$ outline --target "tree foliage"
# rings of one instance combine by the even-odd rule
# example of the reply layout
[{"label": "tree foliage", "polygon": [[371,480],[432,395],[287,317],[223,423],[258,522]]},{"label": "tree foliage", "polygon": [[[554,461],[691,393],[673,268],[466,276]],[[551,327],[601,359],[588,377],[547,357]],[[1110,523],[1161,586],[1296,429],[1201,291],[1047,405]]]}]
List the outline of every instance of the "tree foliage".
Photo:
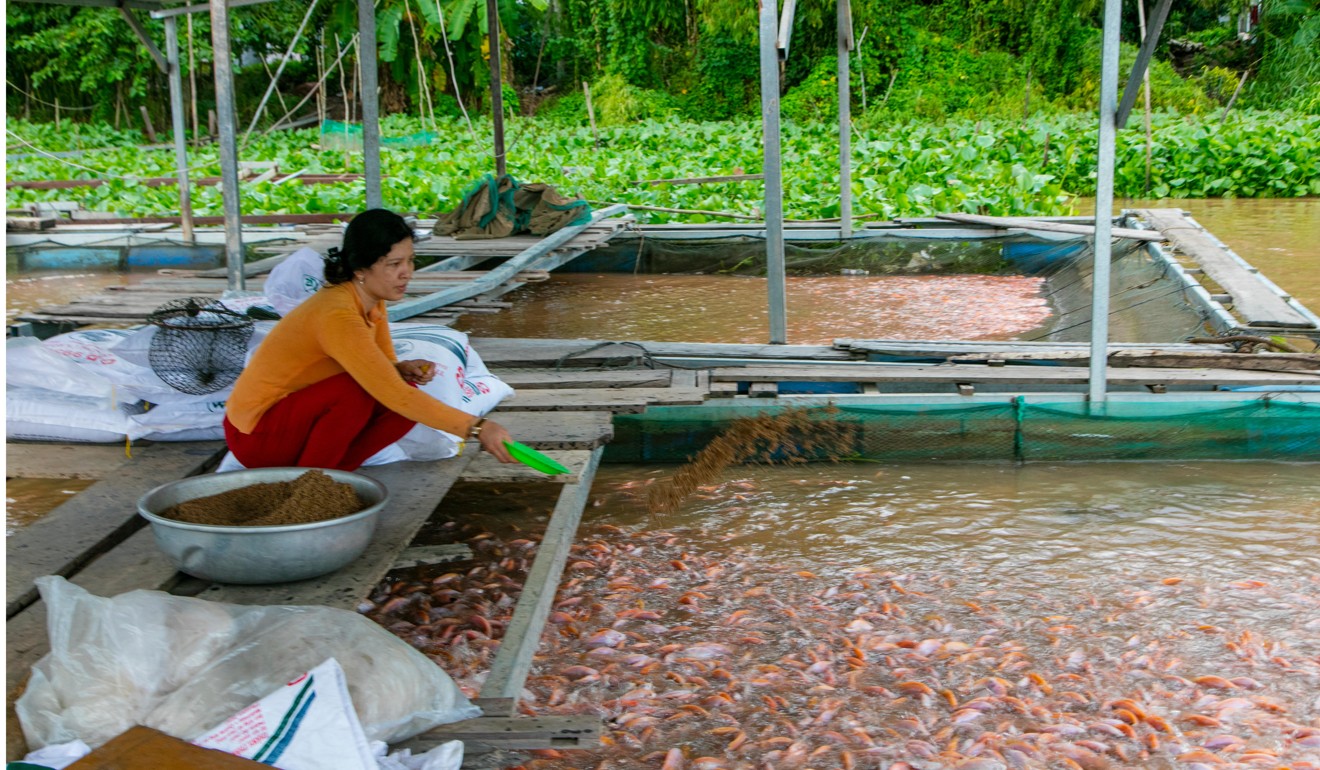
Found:
[{"label": "tree foliage", "polygon": [[[696,121],[755,115],[759,109],[758,4],[723,0],[499,0],[503,75],[532,110],[547,93],[569,100],[555,112],[585,118],[581,83],[598,83],[613,115],[652,116],[673,112]],[[937,119],[1085,108],[1096,87],[1094,48],[1103,0],[923,0],[905,5],[879,0],[852,0],[855,49],[850,65],[854,114],[876,112],[872,119]],[[106,120],[133,114],[144,104],[163,120],[166,82],[116,11],[10,2],[7,7],[9,108],[12,113],[50,120],[58,100],[66,117]],[[1251,71],[1238,104],[1320,111],[1320,0],[1263,0],[1259,35],[1241,42],[1233,32],[1242,0],[1196,0],[1174,7],[1163,36],[1206,45],[1190,66],[1159,48],[1156,61],[1177,63],[1183,83],[1165,82],[1171,92],[1155,96],[1172,105],[1199,102],[1184,91],[1198,91],[1205,104],[1226,103],[1241,72]],[[490,55],[485,0],[379,0],[376,6],[384,108],[422,116],[455,112],[459,99],[476,112],[487,100]],[[799,0],[781,86],[789,119],[831,119],[835,111],[831,70],[837,49],[834,0]],[[307,5],[272,3],[233,9],[231,34],[241,66],[237,70],[240,121],[250,114],[268,82],[267,66],[286,49]],[[306,92],[317,78],[318,47],[330,56],[357,31],[357,0],[322,0],[281,86],[285,93]],[[199,95],[204,109],[210,102],[209,21],[203,13],[194,18]],[[354,52],[344,58],[345,74],[326,81],[332,104],[354,101]],[[1138,44],[1135,0],[1124,0],[1124,44]],[[160,23],[143,17],[151,35],[162,40]]]}]

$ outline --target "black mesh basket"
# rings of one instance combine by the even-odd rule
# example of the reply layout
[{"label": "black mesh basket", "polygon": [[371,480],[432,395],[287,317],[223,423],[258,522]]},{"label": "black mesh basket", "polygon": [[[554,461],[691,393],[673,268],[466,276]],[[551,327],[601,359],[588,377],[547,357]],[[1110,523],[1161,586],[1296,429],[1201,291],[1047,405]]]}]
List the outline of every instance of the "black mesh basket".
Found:
[{"label": "black mesh basket", "polygon": [[158,328],[149,346],[149,361],[153,372],[174,389],[190,395],[205,395],[229,387],[236,381],[244,366],[248,343],[253,333],[253,323],[249,317],[226,308],[218,300],[207,298],[181,298],[162,305],[149,315],[147,321]]}]

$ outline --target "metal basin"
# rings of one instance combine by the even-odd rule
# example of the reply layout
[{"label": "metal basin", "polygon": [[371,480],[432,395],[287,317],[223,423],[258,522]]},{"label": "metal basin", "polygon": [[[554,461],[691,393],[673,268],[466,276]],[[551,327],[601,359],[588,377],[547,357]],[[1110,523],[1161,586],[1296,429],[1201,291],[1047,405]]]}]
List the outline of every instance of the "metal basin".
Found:
[{"label": "metal basin", "polygon": [[347,565],[362,554],[372,538],[380,512],[389,498],[384,485],[358,473],[319,468],[337,482],[349,483],[368,507],[349,516],[313,523],[270,526],[229,526],[186,523],[162,517],[160,513],[179,503],[261,483],[292,481],[312,468],[263,468],[191,477],[163,484],[144,494],[138,501],[138,512],[150,521],[157,545],[181,571],[200,578],[222,583],[263,584],[297,581],[326,574]]}]

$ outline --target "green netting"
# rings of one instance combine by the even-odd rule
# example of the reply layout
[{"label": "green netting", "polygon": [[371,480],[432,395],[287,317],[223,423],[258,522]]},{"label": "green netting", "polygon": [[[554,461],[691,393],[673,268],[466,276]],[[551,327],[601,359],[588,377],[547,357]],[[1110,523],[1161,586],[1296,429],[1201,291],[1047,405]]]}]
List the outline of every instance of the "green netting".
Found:
[{"label": "green netting", "polygon": [[[321,125],[321,135],[320,144],[323,149],[334,150],[361,150],[363,145],[362,125],[330,120],[325,120]],[[435,141],[439,135],[429,131],[422,131],[400,137],[381,137],[381,147],[406,149],[429,145]]]},{"label": "green netting", "polygon": [[[859,405],[836,403],[833,418],[855,424],[854,446],[837,448],[837,454],[858,459],[892,462],[923,461],[1042,461],[1266,459],[1304,461],[1320,460],[1320,405],[1261,398],[1243,403],[1204,401],[1119,402],[1109,403],[1102,413],[1091,413],[1084,403],[1030,403],[1020,397],[1009,402],[966,406],[933,404]],[[651,408],[641,415],[620,415],[615,418],[615,439],[608,449],[609,460],[623,462],[684,462],[738,418],[774,412],[789,406],[749,404]]]}]

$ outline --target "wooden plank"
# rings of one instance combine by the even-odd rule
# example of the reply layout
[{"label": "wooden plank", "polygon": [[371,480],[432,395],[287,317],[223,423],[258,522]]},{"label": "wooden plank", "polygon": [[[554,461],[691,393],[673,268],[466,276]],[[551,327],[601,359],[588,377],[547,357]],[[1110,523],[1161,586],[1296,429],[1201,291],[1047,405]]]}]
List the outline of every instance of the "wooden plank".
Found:
[{"label": "wooden plank", "polygon": [[7,478],[92,479],[102,479],[117,471],[127,460],[125,447],[121,444],[105,445],[81,444],[46,444],[9,442],[6,446],[6,462],[5,473]]},{"label": "wooden plank", "polygon": [[1139,216],[1161,231],[1177,250],[1196,262],[1210,278],[1232,296],[1233,309],[1250,326],[1263,326],[1308,329],[1316,328],[1315,324],[1296,310],[1261,280],[1256,273],[1243,266],[1233,255],[1176,209],[1144,209],[1136,211]]},{"label": "wooden plank", "polygon": [[564,486],[553,512],[509,624],[481,692],[482,697],[520,697],[549,612],[552,608],[559,581],[578,527],[603,450],[596,448],[581,471],[579,481]]},{"label": "wooden plank", "polygon": [[[1094,225],[1050,222],[1023,217],[1004,217],[963,214],[936,214],[937,219],[953,221],[962,223],[979,224],[1008,229],[1019,229],[1066,233],[1093,236],[1095,231]],[[1111,237],[1147,241],[1161,241],[1166,240],[1164,235],[1155,231],[1116,227],[1111,229]]]},{"label": "wooden plank", "polygon": [[[1273,371],[1320,371],[1320,354],[1266,353],[1251,354],[1210,351],[1181,352],[1154,350],[1120,350],[1109,354],[1107,358],[1110,367],[1218,368],[1223,369]],[[1090,359],[1089,353],[1080,351],[1058,351],[1032,353],[1008,352],[971,353],[949,356],[947,360],[957,363],[983,363],[992,361],[1037,362],[1063,362],[1075,366],[1088,366]]]},{"label": "wooden plank", "polygon": [[734,182],[755,181],[764,179],[764,174],[735,174],[731,175],[644,180],[635,180],[630,183],[635,186],[671,184],[681,185],[692,184],[697,185],[704,184]]},{"label": "wooden plank", "polygon": [[516,440],[541,450],[566,449],[593,449],[610,441],[614,434],[611,414],[602,412],[528,412],[504,411],[501,407],[491,417],[507,428]]},{"label": "wooden plank", "polygon": [[410,748],[416,754],[452,740],[463,740],[465,753],[485,753],[496,750],[569,749],[575,748],[588,749],[599,745],[602,728],[601,717],[586,716],[503,717],[485,716],[437,727],[401,744],[398,748]]},{"label": "wooden plank", "polygon": [[536,389],[522,391],[502,402],[507,408],[525,411],[607,411],[617,413],[640,413],[649,405],[687,405],[703,403],[706,393],[705,389],[689,388],[603,388],[599,389],[580,389],[567,391]]},{"label": "wooden plank", "polygon": [[32,580],[43,575],[74,575],[98,556],[112,549],[146,524],[136,511],[137,500],[154,486],[208,470],[225,450],[222,442],[190,442],[186,443],[158,443],[138,450],[111,475],[89,487],[42,518],[7,539],[7,617],[11,617],[38,597]]},{"label": "wooden plank", "polygon": [[588,461],[592,452],[588,450],[547,450],[543,453],[559,462],[570,469],[571,474],[547,475],[519,463],[500,463],[487,453],[480,453],[471,463],[462,475],[461,480],[471,482],[535,482],[576,483],[580,478],[582,469]]},{"label": "wooden plank", "polygon": [[[884,353],[922,355],[944,355],[985,351],[1019,351],[1028,352],[1051,351],[1080,351],[1089,352],[1089,343],[1079,342],[1023,341],[929,341],[850,339],[836,339],[833,344],[837,347],[864,353]],[[1109,343],[1107,348],[1110,353],[1120,350],[1134,350],[1157,349],[1185,352],[1197,352],[1209,350],[1227,350],[1231,347],[1226,344],[1221,346],[1189,343]]]},{"label": "wooden plank", "polygon": [[492,370],[502,381],[517,389],[612,388],[665,387],[670,385],[676,370],[660,369],[619,369],[607,370],[601,369],[579,370],[536,369],[532,370]]},{"label": "wooden plank", "polygon": [[488,367],[530,367],[562,365],[573,367],[587,367],[627,358],[640,359],[648,355],[659,357],[799,359],[846,361],[854,358],[850,352],[825,346],[805,345],[774,345],[640,341],[628,344],[616,343],[596,348],[607,341],[587,339],[570,340],[556,339],[474,337],[469,341],[480,353]]},{"label": "wooden plank", "polygon": [[[1088,382],[1088,369],[1077,366],[1011,366],[995,367],[972,365],[859,364],[850,366],[811,365],[749,366],[712,369],[712,379],[725,382],[775,382],[796,381],[819,382],[961,383],[1015,383],[1082,384]],[[1111,383],[1143,385],[1154,381],[1168,385],[1275,385],[1320,384],[1320,373],[1288,373],[1208,369],[1124,368],[1111,371],[1108,376]]]},{"label": "wooden plank", "polygon": [[421,463],[404,462],[361,468],[357,472],[374,478],[386,485],[390,498],[380,516],[376,531],[365,553],[351,564],[329,575],[295,583],[268,585],[212,585],[200,594],[200,598],[239,604],[274,605],[318,605],[354,609],[388,571],[428,518],[477,452],[475,445],[469,445],[459,456],[440,461]]},{"label": "wooden plank", "polygon": [[6,219],[7,230],[16,231],[43,231],[54,227],[57,223],[58,219],[54,217],[8,216]]},{"label": "wooden plank", "polygon": [[411,546],[406,548],[399,553],[388,571],[430,565],[452,561],[468,560],[473,558],[473,552],[465,543],[425,546]]}]

